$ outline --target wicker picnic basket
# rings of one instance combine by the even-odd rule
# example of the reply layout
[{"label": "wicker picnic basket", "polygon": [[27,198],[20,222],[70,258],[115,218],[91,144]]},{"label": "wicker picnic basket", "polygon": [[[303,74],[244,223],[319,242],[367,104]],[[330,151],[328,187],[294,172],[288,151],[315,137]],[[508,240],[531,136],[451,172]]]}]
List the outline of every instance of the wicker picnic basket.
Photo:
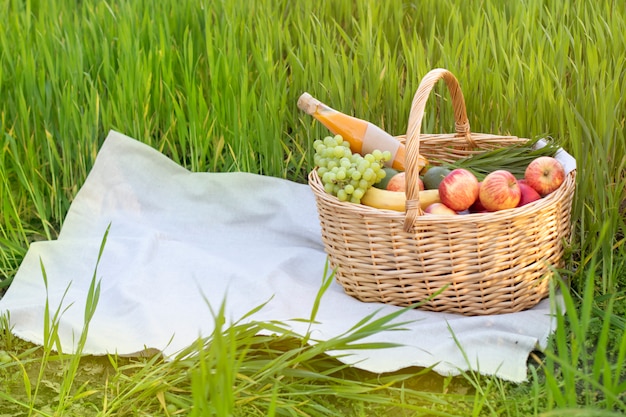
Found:
[{"label": "wicker picnic basket", "polygon": [[[560,188],[538,201],[515,209],[456,216],[424,216],[419,206],[419,191],[416,179],[419,174],[417,162],[420,153],[431,161],[453,161],[474,153],[528,141],[517,137],[470,132],[463,95],[454,74],[444,69],[434,69],[423,78],[413,99],[406,135],[396,137],[406,145],[407,213],[373,208],[364,205],[342,202],[325,191],[315,168],[309,175],[309,183],[314,193],[321,225],[322,237],[331,267],[336,269],[336,279],[348,294],[364,302],[379,302],[402,306],[422,303],[419,308],[434,311],[474,315],[499,314],[520,311],[533,307],[549,294],[549,278],[554,268],[562,267],[564,250],[571,234],[570,217],[572,200],[575,189],[575,169],[569,173]],[[441,78],[445,81],[451,96],[455,118],[456,134],[420,134],[426,101],[435,85]]]}]

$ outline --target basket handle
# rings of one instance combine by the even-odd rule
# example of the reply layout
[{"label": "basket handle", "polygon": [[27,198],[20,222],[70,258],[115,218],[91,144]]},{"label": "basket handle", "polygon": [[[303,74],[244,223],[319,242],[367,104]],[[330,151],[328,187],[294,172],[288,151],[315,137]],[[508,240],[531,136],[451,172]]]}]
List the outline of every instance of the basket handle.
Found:
[{"label": "basket handle", "polygon": [[406,193],[406,211],[404,229],[407,233],[412,229],[415,219],[423,214],[419,202],[419,188],[417,179],[419,178],[419,155],[420,133],[426,103],[433,88],[440,79],[444,79],[450,93],[454,110],[456,135],[463,138],[472,146],[476,146],[471,137],[469,122],[467,116],[464,98],[458,81],[452,73],[446,69],[438,68],[430,71],[423,78],[414,96],[409,118],[405,144],[406,148],[406,157],[405,164],[407,177],[406,182],[407,186]]}]

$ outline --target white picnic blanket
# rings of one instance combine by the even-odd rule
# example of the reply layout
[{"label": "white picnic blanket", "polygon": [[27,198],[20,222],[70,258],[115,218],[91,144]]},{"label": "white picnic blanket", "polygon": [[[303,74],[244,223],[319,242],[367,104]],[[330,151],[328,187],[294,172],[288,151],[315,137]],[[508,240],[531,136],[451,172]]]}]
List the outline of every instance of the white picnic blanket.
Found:
[{"label": "white picnic blanket", "polygon": [[[90,175],[74,199],[57,240],[32,243],[9,290],[0,301],[0,314],[8,311],[15,336],[42,345],[46,296],[53,313],[60,305],[59,336],[64,351],[74,351],[84,322],[84,308],[105,230],[111,226],[95,276],[102,282],[99,301],[89,329],[83,353],[97,355],[109,353],[132,355],[147,348],[161,350],[168,358],[191,344],[200,336],[208,336],[215,326],[207,302],[215,311],[225,301],[227,317],[236,321],[261,303],[268,303],[248,320],[280,320],[302,335],[309,324],[292,319],[308,318],[323,279],[326,261],[314,197],[308,185],[247,173],[192,173],[149,146],[112,130],[100,150]],[[544,347],[555,323],[551,315],[551,300],[545,300],[529,311],[486,317],[472,317],[415,310],[406,311],[397,320],[412,322],[401,331],[389,331],[368,337],[367,341],[398,342],[402,347],[337,352],[341,361],[372,372],[389,372],[412,366],[432,367],[441,375],[455,375],[468,369],[518,382],[526,380],[528,352]],[[359,302],[346,294],[335,281],[324,294],[312,334],[314,340],[326,340],[347,330],[373,311],[378,317],[398,310],[396,306]]]}]

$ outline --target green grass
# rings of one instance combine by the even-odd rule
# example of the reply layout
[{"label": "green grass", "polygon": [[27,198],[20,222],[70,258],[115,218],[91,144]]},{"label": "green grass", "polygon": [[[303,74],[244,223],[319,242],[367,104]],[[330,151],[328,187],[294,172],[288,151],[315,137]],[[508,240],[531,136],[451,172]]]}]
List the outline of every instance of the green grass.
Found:
[{"label": "green grass", "polygon": [[[5,382],[0,408],[14,407],[15,415],[55,415],[119,415],[186,414],[194,403],[200,410],[208,395],[224,400],[219,409],[237,415],[280,415],[305,410],[311,414],[380,415],[387,411],[403,415],[603,416],[626,411],[624,362],[626,358],[626,267],[625,222],[619,206],[626,197],[626,37],[626,3],[617,0],[568,2],[552,0],[457,2],[451,0],[330,2],[280,1],[74,1],[0,0],[3,29],[0,33],[0,289],[8,286],[32,241],[56,238],[73,197],[81,186],[109,129],[114,129],[145,142],[193,171],[247,171],[304,182],[312,163],[312,141],[327,132],[295,107],[298,96],[305,90],[335,108],[374,122],[395,135],[405,134],[413,95],[423,75],[436,66],[450,69],[461,82],[472,131],[527,136],[550,135],[578,160],[577,192],[572,215],[573,240],[562,275],[568,308],[544,356],[529,368],[529,383],[515,385],[469,373],[461,378],[442,378],[420,369],[383,377],[345,368],[319,352],[296,363],[287,361],[304,347],[293,340],[258,338],[253,333],[269,323],[227,328],[200,343],[208,346],[199,357],[166,363],[155,357],[140,359],[72,357],[52,350],[52,344],[37,348],[12,337],[4,317],[1,322],[0,375]],[[426,132],[452,132],[454,125],[448,93],[440,85],[429,100],[422,129]],[[215,380],[211,368],[233,364],[247,370]],[[49,335],[53,344],[55,310],[51,310]],[[75,375],[71,385],[62,378]]]}]

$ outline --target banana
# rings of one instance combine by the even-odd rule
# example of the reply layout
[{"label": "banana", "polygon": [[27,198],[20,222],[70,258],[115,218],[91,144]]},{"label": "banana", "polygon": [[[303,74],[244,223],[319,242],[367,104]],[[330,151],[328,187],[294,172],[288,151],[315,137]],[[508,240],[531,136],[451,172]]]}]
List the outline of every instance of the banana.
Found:
[{"label": "banana", "polygon": [[[405,192],[401,192],[384,190],[374,187],[370,187],[363,196],[361,200],[361,203],[374,208],[392,210],[403,212],[405,211],[406,200],[406,196]],[[424,190],[419,192],[419,204],[423,211],[427,206],[436,202],[441,202],[439,195],[439,191],[436,188],[431,190]]]}]

